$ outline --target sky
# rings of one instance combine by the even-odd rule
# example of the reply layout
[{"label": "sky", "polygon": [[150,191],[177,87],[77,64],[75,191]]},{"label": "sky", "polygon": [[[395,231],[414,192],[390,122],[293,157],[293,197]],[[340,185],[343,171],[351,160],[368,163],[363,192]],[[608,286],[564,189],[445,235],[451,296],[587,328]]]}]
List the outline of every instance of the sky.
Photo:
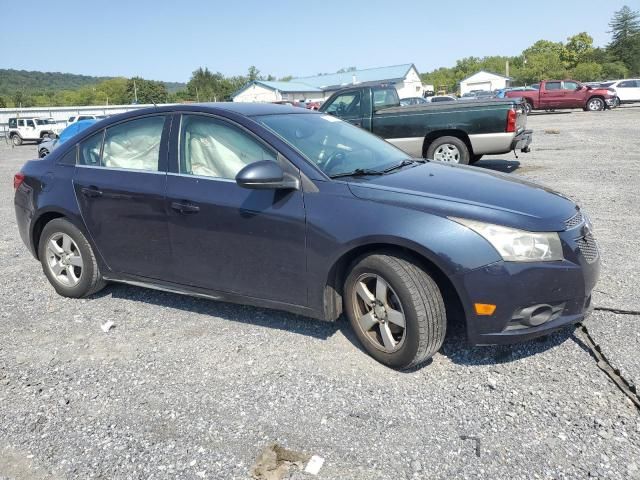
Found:
[{"label": "sky", "polygon": [[0,46],[18,45],[17,55],[0,55],[0,68],[63,72],[101,76],[138,76],[157,80],[187,82],[192,71],[201,66],[228,75],[245,74],[249,65],[255,65],[262,74],[303,76],[334,72],[340,68],[353,66],[363,68],[412,63],[423,73],[442,66],[453,66],[457,59],[469,56],[516,55],[539,39],[565,41],[568,36],[584,31],[592,35],[596,46],[604,46],[609,40],[608,23],[613,13],[626,4],[634,10],[640,11],[640,0],[593,0],[479,1],[475,0],[437,1],[324,0],[311,2],[303,0],[237,0],[233,1],[179,0],[111,0],[104,2],[65,0],[53,4],[42,0],[18,1],[0,0],[2,16],[12,21],[3,21],[0,30]]}]

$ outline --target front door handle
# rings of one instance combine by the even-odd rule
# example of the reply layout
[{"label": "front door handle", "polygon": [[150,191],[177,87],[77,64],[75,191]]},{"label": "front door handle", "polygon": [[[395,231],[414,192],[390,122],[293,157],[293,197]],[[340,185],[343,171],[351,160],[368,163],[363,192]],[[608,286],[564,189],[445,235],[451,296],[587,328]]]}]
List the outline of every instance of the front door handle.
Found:
[{"label": "front door handle", "polygon": [[101,197],[103,192],[98,189],[98,188],[94,186],[89,186],[91,187],[85,187],[81,188],[81,192],[84,196],[92,198]]},{"label": "front door handle", "polygon": [[179,213],[184,214],[191,214],[196,213],[200,211],[200,207],[194,203],[184,202],[175,201],[171,203],[171,208]]}]

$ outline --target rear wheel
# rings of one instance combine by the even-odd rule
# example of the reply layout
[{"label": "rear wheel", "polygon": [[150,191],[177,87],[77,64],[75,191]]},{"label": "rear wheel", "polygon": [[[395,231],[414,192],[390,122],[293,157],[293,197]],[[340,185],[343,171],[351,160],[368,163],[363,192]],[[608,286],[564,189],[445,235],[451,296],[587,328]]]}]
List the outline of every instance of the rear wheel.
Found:
[{"label": "rear wheel", "polygon": [[524,104],[524,111],[526,115],[529,115],[533,109],[531,104],[529,101],[525,101]]},{"label": "rear wheel", "polygon": [[43,158],[47,156],[49,153],[49,151],[45,148],[44,148],[40,150],[39,154],[39,158]]},{"label": "rear wheel", "polygon": [[448,163],[468,164],[470,159],[470,153],[468,148],[464,141],[456,137],[450,136],[444,136],[434,140],[429,146],[427,150],[426,157],[437,161]]},{"label": "rear wheel", "polygon": [[104,287],[105,283],[102,279],[95,256],[89,243],[81,231],[67,220],[63,218],[56,218],[46,224],[41,234],[38,251],[43,270],[48,279],[58,294],[68,297],[77,298],[88,296],[98,291]]},{"label": "rear wheel", "polygon": [[14,146],[18,146],[22,145],[23,141],[19,134],[14,134],[11,138]]},{"label": "rear wheel", "polygon": [[587,105],[587,109],[590,111],[600,111],[604,110],[605,104],[603,100],[600,98],[596,97],[588,100]]},{"label": "rear wheel", "polygon": [[422,363],[432,357],[442,345],[446,330],[446,315],[442,296],[436,284],[428,274],[412,261],[397,256],[380,253],[366,256],[358,260],[352,268],[345,283],[344,300],[347,316],[356,335],[368,353],[378,361],[393,368],[409,368]]}]

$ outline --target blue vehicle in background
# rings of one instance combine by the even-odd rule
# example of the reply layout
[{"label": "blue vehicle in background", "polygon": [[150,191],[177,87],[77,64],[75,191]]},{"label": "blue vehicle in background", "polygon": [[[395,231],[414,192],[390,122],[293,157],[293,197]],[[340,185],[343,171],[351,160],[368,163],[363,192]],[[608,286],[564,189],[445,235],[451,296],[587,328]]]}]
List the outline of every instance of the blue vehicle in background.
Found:
[{"label": "blue vehicle in background", "polygon": [[38,158],[44,158],[56,148],[64,142],[98,121],[94,119],[87,119],[85,120],[81,120],[71,124],[64,129],[57,138],[50,138],[39,143],[37,147],[38,151]]}]

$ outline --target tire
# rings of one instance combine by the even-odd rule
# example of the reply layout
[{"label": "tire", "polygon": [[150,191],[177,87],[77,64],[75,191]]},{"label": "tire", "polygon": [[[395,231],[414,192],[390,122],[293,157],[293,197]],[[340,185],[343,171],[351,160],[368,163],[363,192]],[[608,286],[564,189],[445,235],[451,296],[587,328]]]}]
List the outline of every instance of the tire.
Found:
[{"label": "tire", "polygon": [[598,97],[591,97],[587,102],[587,103],[586,107],[588,111],[603,111],[605,107],[605,105],[604,100]]},{"label": "tire", "polygon": [[613,102],[613,104],[611,108],[616,108],[620,106],[621,105],[621,101],[620,101],[619,97],[615,96]]},{"label": "tire", "polygon": [[526,115],[529,115],[532,111],[533,109],[531,104],[529,101],[525,101],[524,104],[524,111]]},{"label": "tire", "polygon": [[482,154],[478,155],[473,154],[470,158],[470,164],[474,164],[480,160],[483,156]]},{"label": "tire", "polygon": [[22,145],[23,141],[19,134],[15,134],[11,136],[12,142],[14,146],[18,146]]},{"label": "tire", "polygon": [[[55,218],[45,225],[41,234],[38,249],[39,257],[43,270],[49,281],[58,294],[66,297],[77,298],[85,297],[94,294],[103,288],[105,283],[101,276],[94,252],[83,233],[65,218]],[[52,248],[52,241],[56,243],[57,248]],[[79,262],[81,266],[76,263],[68,262]]]},{"label": "tire", "polygon": [[469,164],[470,156],[469,150],[465,142],[457,137],[449,136],[444,136],[436,139],[429,145],[426,154],[426,158],[448,163]]},{"label": "tire", "polygon": [[[345,282],[343,303],[352,328],[365,350],[377,361],[392,368],[403,369],[410,368],[423,363],[434,355],[439,349],[444,341],[446,330],[446,316],[444,303],[439,288],[431,277],[411,260],[380,252],[362,257],[354,263]],[[386,339],[392,338],[393,342],[384,342],[383,329],[387,332]],[[378,284],[381,280],[386,287],[378,291]],[[403,318],[402,322],[398,322],[399,314]],[[404,329],[399,326],[403,321]]]},{"label": "tire", "polygon": [[49,151],[45,148],[44,148],[39,151],[39,158],[45,158],[49,153]]}]

